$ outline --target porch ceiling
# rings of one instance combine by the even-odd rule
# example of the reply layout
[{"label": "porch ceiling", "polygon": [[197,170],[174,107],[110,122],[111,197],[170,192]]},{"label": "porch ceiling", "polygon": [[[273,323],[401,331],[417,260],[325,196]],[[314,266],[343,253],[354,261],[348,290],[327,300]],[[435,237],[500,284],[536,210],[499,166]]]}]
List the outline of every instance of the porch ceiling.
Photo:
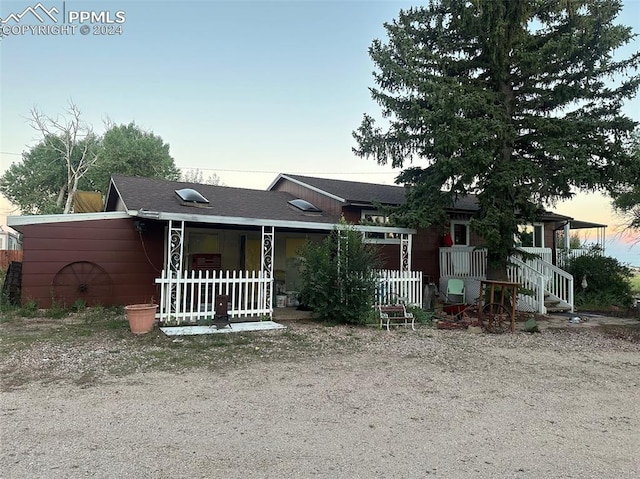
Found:
[{"label": "porch ceiling", "polygon": [[575,220],[571,220],[570,223],[570,229],[581,229],[602,228],[606,228],[607,226],[608,225],[596,223],[584,221]]},{"label": "porch ceiling", "polygon": [[[254,226],[258,227],[265,226],[279,228],[324,231],[330,231],[337,227],[341,227],[339,223],[319,223],[308,221],[292,221],[257,218],[239,217],[185,214],[177,213],[141,210],[139,211],[130,211],[131,216],[136,216],[140,218],[150,219],[164,221],[182,221],[195,223],[240,226]],[[368,232],[416,234],[416,230],[409,228],[390,227],[367,225],[349,225],[357,231]]]}]

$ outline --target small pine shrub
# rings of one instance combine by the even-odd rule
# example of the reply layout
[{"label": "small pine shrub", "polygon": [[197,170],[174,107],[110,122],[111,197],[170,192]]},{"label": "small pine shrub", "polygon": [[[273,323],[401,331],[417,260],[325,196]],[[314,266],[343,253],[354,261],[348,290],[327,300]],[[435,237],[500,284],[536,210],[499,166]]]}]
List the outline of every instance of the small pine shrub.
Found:
[{"label": "small pine shrub", "polygon": [[301,272],[301,298],[303,303],[313,309],[315,316],[321,321],[362,325],[367,323],[370,317],[376,290],[376,279],[373,271],[381,265],[375,245],[365,244],[361,234],[343,222],[341,228],[335,230],[321,243],[308,243],[302,253],[304,266]]}]

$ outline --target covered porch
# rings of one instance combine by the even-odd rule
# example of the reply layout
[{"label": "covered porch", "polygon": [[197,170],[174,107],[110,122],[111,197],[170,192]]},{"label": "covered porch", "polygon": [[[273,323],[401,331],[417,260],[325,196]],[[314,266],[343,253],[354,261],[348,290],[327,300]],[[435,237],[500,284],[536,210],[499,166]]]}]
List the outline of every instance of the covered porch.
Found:
[{"label": "covered porch", "polygon": [[[204,217],[205,223],[162,213],[148,218],[157,221],[166,221],[166,246],[164,267],[155,281],[160,295],[158,317],[161,324],[168,326],[206,324],[214,320],[216,296],[225,296],[228,301],[227,313],[232,322],[272,320],[277,306],[292,306],[291,297],[295,301],[299,280],[300,259],[298,251],[306,241],[320,241],[340,225],[325,223],[251,220],[242,223]],[[397,235],[400,261],[396,269],[378,272],[379,290],[395,294],[411,304],[422,304],[422,274],[411,270],[411,242],[414,229],[356,225],[354,229],[367,233],[393,233]],[[144,218],[145,212],[137,215]]]},{"label": "covered porch", "polygon": [[[584,221],[574,220],[570,220],[557,225],[555,230],[556,242],[556,263],[559,267],[563,267],[572,259],[589,254],[599,254],[604,255],[605,251],[606,235],[606,231],[607,225]],[[580,241],[579,245],[573,244],[572,238],[577,237],[580,239],[578,232],[582,232],[584,236]]]}]

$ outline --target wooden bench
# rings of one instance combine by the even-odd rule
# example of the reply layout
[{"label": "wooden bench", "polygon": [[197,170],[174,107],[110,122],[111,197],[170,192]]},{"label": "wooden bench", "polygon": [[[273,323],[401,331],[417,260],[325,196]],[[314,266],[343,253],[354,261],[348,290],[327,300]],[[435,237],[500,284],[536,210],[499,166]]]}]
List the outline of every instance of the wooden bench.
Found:
[{"label": "wooden bench", "polygon": [[412,330],[415,330],[415,319],[413,314],[406,311],[406,307],[402,304],[396,305],[379,305],[375,307],[379,310],[380,322],[380,327],[381,329],[385,323],[388,331],[389,331],[391,325],[402,325],[406,326],[411,325]]}]

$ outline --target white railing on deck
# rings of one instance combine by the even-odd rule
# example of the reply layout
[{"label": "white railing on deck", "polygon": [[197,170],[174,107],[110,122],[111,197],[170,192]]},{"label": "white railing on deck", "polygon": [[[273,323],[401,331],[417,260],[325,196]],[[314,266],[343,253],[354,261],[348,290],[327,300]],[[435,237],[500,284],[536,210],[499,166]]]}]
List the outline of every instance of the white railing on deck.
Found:
[{"label": "white railing on deck", "polygon": [[[552,252],[551,248],[533,247],[519,247],[518,249],[522,250],[528,253],[537,255],[539,259],[541,259],[546,262],[552,263]],[[523,262],[528,263],[528,259]]]},{"label": "white railing on deck", "polygon": [[[524,308],[542,312],[544,308],[544,298],[540,301],[539,281],[543,281],[542,291],[547,293],[551,298],[565,303],[573,309],[574,305],[573,288],[573,276],[550,263],[551,250],[547,248],[522,248],[528,252],[537,254],[541,257],[523,261],[515,256],[511,260],[514,264],[525,265],[521,272],[512,271],[509,273],[515,282],[522,283],[524,288],[535,291],[535,296],[528,299],[522,295],[520,299]],[[459,278],[468,281],[486,279],[486,250],[472,247],[453,247],[449,248],[440,248],[440,278]]]},{"label": "white railing on deck", "polygon": [[378,270],[374,273],[377,278],[376,303],[381,304],[390,304],[402,302],[408,305],[413,305],[422,306],[423,295],[422,276],[422,272],[418,271]]},{"label": "white railing on deck", "polygon": [[259,271],[190,271],[169,273],[163,270],[161,277],[156,279],[156,283],[160,285],[161,295],[159,309],[160,322],[164,324],[176,325],[181,324],[193,324],[201,320],[214,319],[216,295],[228,295],[228,313],[230,318],[272,316],[272,302],[267,302],[266,291],[272,291],[273,287],[267,288],[267,285],[273,282],[272,278]]},{"label": "white railing on deck", "polygon": [[440,261],[440,277],[466,278],[481,279],[485,277],[486,273],[486,249],[478,249],[472,246],[462,246],[458,247],[444,247],[439,249]]},{"label": "white railing on deck", "polygon": [[546,292],[551,298],[559,300],[570,306],[572,312],[574,307],[574,280],[573,276],[562,269],[547,262],[539,260],[531,260],[527,262],[528,266],[540,274],[544,280],[544,288]]},{"label": "white railing on deck", "polygon": [[546,314],[546,308],[544,304],[545,288],[545,279],[543,275],[518,258],[511,258],[511,263],[506,270],[510,281],[515,282],[520,284],[520,289],[527,289],[526,293],[519,293],[517,307],[518,311],[535,312],[541,314]]},{"label": "white railing on deck", "polygon": [[556,264],[560,267],[564,267],[568,261],[576,258],[590,254],[601,254],[601,250],[590,248],[579,248],[567,250],[559,247],[556,251]]}]

